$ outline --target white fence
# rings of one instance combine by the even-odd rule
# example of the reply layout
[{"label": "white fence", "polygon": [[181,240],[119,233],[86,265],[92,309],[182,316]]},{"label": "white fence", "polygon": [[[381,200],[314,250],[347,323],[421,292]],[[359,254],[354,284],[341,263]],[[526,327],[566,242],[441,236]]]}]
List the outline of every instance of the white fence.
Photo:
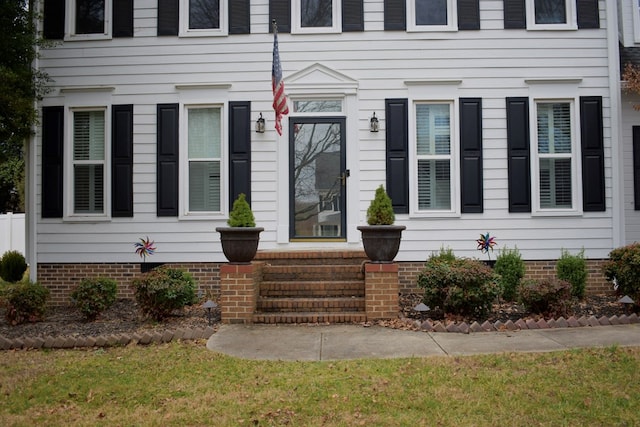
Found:
[{"label": "white fence", "polygon": [[10,250],[15,250],[25,255],[25,213],[9,213],[0,215],[0,256]]}]

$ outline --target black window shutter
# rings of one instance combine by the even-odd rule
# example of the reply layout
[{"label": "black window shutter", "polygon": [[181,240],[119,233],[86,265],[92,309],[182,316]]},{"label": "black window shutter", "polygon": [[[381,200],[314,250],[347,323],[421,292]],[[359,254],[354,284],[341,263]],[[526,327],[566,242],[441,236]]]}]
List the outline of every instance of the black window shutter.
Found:
[{"label": "black window shutter", "polygon": [[157,32],[158,36],[178,36],[179,14],[179,0],[158,0],[158,24]]},{"label": "black window shutter", "polygon": [[593,28],[600,28],[599,17],[599,9],[598,0],[577,0],[576,4],[577,12],[577,20],[578,28],[582,29]]},{"label": "black window shutter", "polygon": [[480,30],[479,0],[458,0],[457,4],[458,12],[458,30]]},{"label": "black window shutter", "polygon": [[409,158],[408,147],[408,99],[385,99],[386,130],[386,190],[392,201],[394,212],[400,214],[409,212],[408,165]]},{"label": "black window shutter", "polygon": [[133,0],[113,0],[113,37],[133,37]]},{"label": "black window shutter", "polygon": [[246,101],[229,102],[229,163],[230,167],[229,174],[229,187],[230,207],[240,193],[244,193],[248,202],[251,203],[251,129],[250,112],[251,114],[250,102]]},{"label": "black window shutter", "polygon": [[580,97],[581,132],[582,166],[583,211],[606,211],[605,194],[604,159],[603,134],[602,97],[598,96]]},{"label": "black window shutter", "polygon": [[504,0],[504,29],[526,29],[526,13],[525,0]]},{"label": "black window shutter", "polygon": [[64,141],[63,137],[64,121],[64,107],[60,106],[53,107],[43,107],[42,112],[42,218],[61,218],[63,215],[63,151]]},{"label": "black window shutter", "polygon": [[291,0],[270,0],[269,5],[269,32],[273,32],[272,22],[275,18],[277,25],[278,33],[291,33]]},{"label": "black window shutter", "polygon": [[250,0],[228,0],[229,14],[229,34],[250,34]]},{"label": "black window shutter", "polygon": [[483,169],[482,146],[482,102],[481,98],[460,98],[460,149],[461,171],[461,208],[463,213],[479,213],[483,212]]},{"label": "black window shutter", "polygon": [[633,189],[634,195],[634,210],[640,210],[640,126],[633,126],[633,173],[634,185]]},{"label": "black window shutter", "polygon": [[506,99],[507,127],[508,171],[508,178],[509,212],[531,212],[531,196],[530,147],[529,108],[528,98],[524,97],[512,97]]},{"label": "black window shutter", "polygon": [[384,0],[384,30],[406,30],[406,0]]},{"label": "black window shutter", "polygon": [[114,105],[112,108],[112,217],[133,217],[133,105]]},{"label": "black window shutter", "polygon": [[65,0],[45,0],[43,8],[43,35],[45,39],[64,39],[65,23]]},{"label": "black window shutter", "polygon": [[178,182],[179,160],[179,104],[159,104],[157,107],[157,216],[178,216]]},{"label": "black window shutter", "polygon": [[363,0],[342,0],[342,32],[357,31],[364,31],[364,23]]}]

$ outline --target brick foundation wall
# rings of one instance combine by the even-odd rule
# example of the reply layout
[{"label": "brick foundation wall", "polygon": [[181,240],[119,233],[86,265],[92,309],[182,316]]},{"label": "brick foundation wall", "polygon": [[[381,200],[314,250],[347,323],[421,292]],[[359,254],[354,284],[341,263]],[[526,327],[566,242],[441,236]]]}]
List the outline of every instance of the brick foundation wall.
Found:
[{"label": "brick foundation wall", "polygon": [[[38,264],[38,282],[51,290],[49,304],[57,306],[71,305],[70,297],[71,293],[83,278],[108,277],[117,281],[118,285],[117,298],[134,298],[133,289],[131,285],[132,280],[141,274],[141,267],[139,263],[125,263],[121,264],[111,263],[86,263],[82,264]],[[220,263],[172,263],[167,265],[173,268],[179,268],[190,272],[196,283],[197,289],[202,291],[207,298],[218,299],[220,292],[220,277],[219,273]]]},{"label": "brick foundation wall", "polygon": [[365,307],[367,320],[389,319],[396,318],[399,309],[398,286],[398,273],[399,269],[397,263],[365,263]]},{"label": "brick foundation wall", "polygon": [[[602,272],[601,268],[606,260],[597,260],[591,259],[586,261],[588,274],[586,288],[586,293],[592,295],[609,293],[613,292],[611,283],[607,281]],[[425,262],[400,262],[399,265],[399,292],[403,294],[412,293],[421,293],[422,291],[416,284],[418,275],[423,268]],[[538,261],[525,261],[526,270],[525,275],[525,279],[531,279],[554,278],[556,274],[555,269],[556,260],[542,260]]]}]

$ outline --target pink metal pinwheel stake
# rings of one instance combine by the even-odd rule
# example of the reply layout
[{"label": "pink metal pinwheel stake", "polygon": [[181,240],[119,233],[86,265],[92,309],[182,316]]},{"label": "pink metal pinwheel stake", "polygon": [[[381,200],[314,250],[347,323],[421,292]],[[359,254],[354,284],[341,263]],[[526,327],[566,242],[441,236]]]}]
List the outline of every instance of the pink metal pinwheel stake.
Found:
[{"label": "pink metal pinwheel stake", "polygon": [[140,242],[133,243],[136,248],[134,252],[143,258],[144,262],[146,262],[146,256],[150,256],[154,254],[156,249],[154,245],[154,241],[151,241],[147,235],[146,240],[140,237]]},{"label": "pink metal pinwheel stake", "polygon": [[493,247],[498,244],[495,240],[495,237],[491,237],[488,232],[485,234],[480,234],[480,238],[476,240],[477,246],[477,250],[479,250],[483,253],[487,253],[489,260],[491,260],[491,257],[489,251],[493,252]]}]

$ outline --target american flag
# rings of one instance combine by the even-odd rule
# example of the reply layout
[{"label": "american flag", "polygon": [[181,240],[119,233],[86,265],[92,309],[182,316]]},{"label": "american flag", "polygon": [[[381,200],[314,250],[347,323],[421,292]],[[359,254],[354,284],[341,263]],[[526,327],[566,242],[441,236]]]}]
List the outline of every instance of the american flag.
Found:
[{"label": "american flag", "polygon": [[274,99],[273,102],[273,106],[275,113],[275,128],[279,135],[282,135],[282,126],[281,122],[282,116],[288,114],[289,112],[287,104],[287,98],[284,89],[284,83],[282,79],[282,70],[280,62],[277,35],[277,27],[274,19],[273,27],[274,37],[272,72],[272,87]]}]

